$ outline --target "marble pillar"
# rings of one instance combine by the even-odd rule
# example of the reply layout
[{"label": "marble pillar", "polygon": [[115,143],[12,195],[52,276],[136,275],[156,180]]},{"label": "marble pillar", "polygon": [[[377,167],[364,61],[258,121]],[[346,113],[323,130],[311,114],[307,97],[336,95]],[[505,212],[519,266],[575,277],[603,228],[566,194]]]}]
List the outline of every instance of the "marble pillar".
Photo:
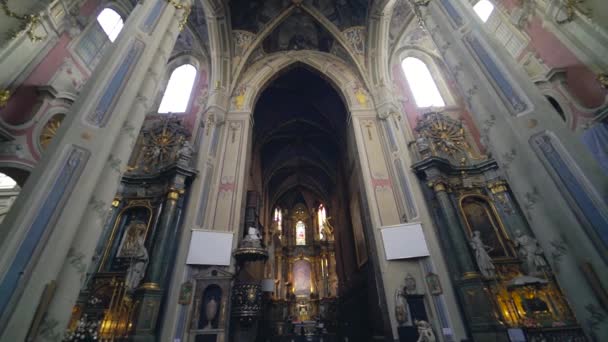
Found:
[{"label": "marble pillar", "polygon": [[63,332],[82,283],[82,278],[93,253],[133,145],[157,89],[158,81],[179,32],[178,28],[183,18],[184,7],[172,5],[162,0],[139,2],[130,15],[120,36],[102,60],[64,122],[60,131],[24,187],[21,195],[2,228],[2,246],[0,257],[0,269],[2,277],[0,303],[3,313],[1,324],[3,340],[24,340],[39,303],[44,285],[54,280],[58,281],[57,289],[47,309],[46,319],[42,323],[42,338],[57,339]]}]

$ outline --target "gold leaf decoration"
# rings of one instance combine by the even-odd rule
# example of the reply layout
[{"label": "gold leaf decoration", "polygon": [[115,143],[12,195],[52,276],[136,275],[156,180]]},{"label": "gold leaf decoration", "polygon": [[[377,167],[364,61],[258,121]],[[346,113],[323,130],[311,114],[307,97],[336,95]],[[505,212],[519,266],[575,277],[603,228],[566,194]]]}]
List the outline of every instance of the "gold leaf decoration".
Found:
[{"label": "gold leaf decoration", "polygon": [[44,126],[39,137],[39,142],[42,150],[45,150],[51,142],[55,136],[65,117],[65,114],[57,114],[50,118]]}]

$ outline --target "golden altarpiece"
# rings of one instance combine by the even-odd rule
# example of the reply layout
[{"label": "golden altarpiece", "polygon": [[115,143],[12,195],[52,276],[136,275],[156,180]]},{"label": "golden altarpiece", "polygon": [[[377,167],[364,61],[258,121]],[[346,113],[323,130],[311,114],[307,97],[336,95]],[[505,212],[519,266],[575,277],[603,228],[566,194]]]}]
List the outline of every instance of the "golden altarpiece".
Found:
[{"label": "golden altarpiece", "polygon": [[[129,340],[141,336],[152,336],[160,315],[161,304],[170,270],[170,265],[176,250],[176,238],[179,234],[185,197],[189,186],[196,173],[191,167],[192,147],[188,141],[190,133],[181,120],[172,116],[149,116],[139,135],[126,172],[123,177],[95,254],[94,261],[86,273],[85,285],[73,310],[72,320],[66,341],[92,340],[113,341]],[[78,256],[73,257],[76,263]]]},{"label": "golden altarpiece", "polygon": [[334,229],[327,208],[320,204],[310,209],[305,203],[300,202],[289,208],[276,208],[268,238],[269,259],[265,271],[268,284],[275,287],[269,298],[265,329],[274,336],[286,335],[294,332],[288,330],[296,329],[295,333],[302,331],[311,336],[321,325],[328,333],[335,329],[336,298],[338,282],[334,241]]},{"label": "golden altarpiece", "polygon": [[432,205],[434,217],[454,283],[472,330],[480,336],[485,332],[513,329],[513,334],[525,334],[529,340],[554,340],[585,341],[584,336],[554,278],[553,271],[534,235],[525,216],[511,194],[508,183],[497,163],[490,157],[479,153],[462,122],[442,113],[432,112],[424,115],[416,127],[417,139],[410,144],[411,152],[419,159],[412,167],[425,184],[425,195]]}]

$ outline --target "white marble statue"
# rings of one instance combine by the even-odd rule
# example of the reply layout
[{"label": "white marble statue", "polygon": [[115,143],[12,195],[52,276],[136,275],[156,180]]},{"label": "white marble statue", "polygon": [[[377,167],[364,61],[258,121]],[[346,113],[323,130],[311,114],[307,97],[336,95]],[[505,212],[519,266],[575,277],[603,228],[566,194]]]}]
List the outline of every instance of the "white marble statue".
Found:
[{"label": "white marble statue", "polygon": [[418,332],[419,336],[417,342],[435,342],[436,338],[434,332],[433,332],[431,324],[423,320],[417,320],[416,319],[415,324],[417,327]]},{"label": "white marble statue", "polygon": [[408,315],[407,304],[404,291],[404,286],[401,286],[396,289],[395,296],[395,313],[397,322],[401,325],[408,321]]},{"label": "white marble statue", "polygon": [[543,256],[543,251],[536,239],[524,233],[520,230],[515,230],[515,236],[514,243],[518,250],[519,255],[523,259],[526,266],[527,273],[530,275],[540,274],[549,267]]},{"label": "white marble statue", "polygon": [[192,146],[189,141],[185,140],[184,139],[179,150],[178,151],[178,157],[183,158],[190,159],[194,151],[193,147]]},{"label": "white marble statue", "polygon": [[494,266],[491,258],[488,253],[492,248],[484,244],[480,236],[480,232],[476,230],[473,233],[473,235],[470,241],[470,245],[474,251],[477,264],[481,272],[484,277],[490,278],[495,276],[495,266]]},{"label": "white marble statue", "polygon": [[258,229],[254,227],[249,227],[248,229],[248,233],[245,237],[244,240],[247,241],[259,241],[262,239]]},{"label": "white marble statue", "polygon": [[138,287],[144,276],[149,260],[148,252],[144,245],[144,239],[141,235],[137,240],[137,244],[131,259],[130,265],[127,271],[125,279],[125,285],[127,289],[131,291]]}]

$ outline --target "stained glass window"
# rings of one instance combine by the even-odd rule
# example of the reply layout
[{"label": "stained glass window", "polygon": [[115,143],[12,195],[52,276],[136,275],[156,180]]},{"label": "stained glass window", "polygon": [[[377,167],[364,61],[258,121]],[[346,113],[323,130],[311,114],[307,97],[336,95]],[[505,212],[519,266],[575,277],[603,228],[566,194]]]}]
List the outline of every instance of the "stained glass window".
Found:
[{"label": "stained glass window", "polygon": [[296,245],[306,245],[306,227],[303,221],[299,220],[296,224]]},{"label": "stained glass window", "polygon": [[280,237],[282,233],[282,213],[280,208],[275,208],[274,215],[274,220],[277,224],[277,229]]},{"label": "stained glass window", "polygon": [[319,236],[322,241],[326,238],[324,235],[323,231],[323,227],[325,223],[326,217],[326,210],[323,205],[322,203],[319,207],[317,216],[318,218]]}]

